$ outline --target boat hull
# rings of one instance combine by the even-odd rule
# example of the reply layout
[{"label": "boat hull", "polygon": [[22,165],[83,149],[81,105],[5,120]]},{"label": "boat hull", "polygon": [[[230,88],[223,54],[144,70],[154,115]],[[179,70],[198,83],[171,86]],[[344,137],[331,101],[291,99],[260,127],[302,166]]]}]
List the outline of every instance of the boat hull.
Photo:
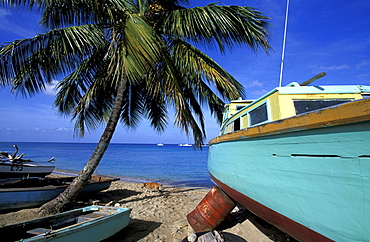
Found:
[{"label": "boat hull", "polygon": [[[22,239],[21,241],[82,241],[91,242],[103,240],[113,235],[128,225],[130,218],[130,209],[125,208],[94,206],[88,206],[90,207],[81,208],[50,216],[3,227],[0,230],[2,237],[5,241],[12,241]],[[41,233],[30,238],[30,231],[47,231],[47,233]],[[63,223],[67,224],[60,228],[53,229]],[[75,222],[72,224],[68,224],[70,220]]]},{"label": "boat hull", "polygon": [[270,135],[247,137],[220,142],[216,142],[210,146],[209,153],[208,168],[213,179],[228,195],[254,213],[300,241],[366,241],[370,236],[370,185],[368,181],[370,177],[370,120],[357,123],[349,123],[325,127],[291,130],[286,133],[276,132]]},{"label": "boat hull", "polygon": [[48,165],[40,165],[32,163],[13,164],[9,162],[3,162],[1,163],[0,164],[0,178],[6,178],[27,177],[44,177],[47,175],[51,174],[55,167],[56,166]]},{"label": "boat hull", "polygon": [[[10,210],[26,208],[39,206],[57,197],[61,193],[65,190],[68,184],[62,185],[49,185],[45,184],[44,186],[34,187],[16,187],[0,188],[0,210]],[[92,180],[90,180],[88,184],[86,184],[82,190],[79,195],[83,197],[83,195],[108,189],[112,181],[119,180],[116,178],[103,178],[99,176],[94,176]],[[73,179],[73,177],[69,178],[58,178],[46,179],[49,180],[53,180],[51,184],[59,183],[59,179],[63,184],[66,180],[69,184]]]}]

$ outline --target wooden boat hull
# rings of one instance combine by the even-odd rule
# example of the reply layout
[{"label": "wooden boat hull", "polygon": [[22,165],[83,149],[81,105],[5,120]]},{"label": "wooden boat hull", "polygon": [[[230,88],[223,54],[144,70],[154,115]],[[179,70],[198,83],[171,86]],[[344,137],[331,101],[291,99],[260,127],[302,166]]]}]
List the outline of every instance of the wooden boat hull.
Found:
[{"label": "wooden boat hull", "polygon": [[0,232],[2,236],[2,241],[16,241],[20,240],[25,242],[28,241],[68,241],[91,242],[103,240],[113,235],[128,225],[130,218],[130,210],[126,208],[95,206],[90,206],[83,208],[77,209],[54,215],[7,226],[0,228]]},{"label": "wooden boat hull", "polygon": [[[215,183],[227,194],[236,201],[257,215],[300,241],[366,241],[370,236],[370,161],[370,107],[368,99],[342,105],[262,125],[221,136],[210,142],[208,169]],[[338,112],[337,116],[333,116],[331,112]]]},{"label": "wooden boat hull", "polygon": [[27,177],[44,177],[50,174],[51,174],[55,167],[56,166],[50,165],[40,165],[35,163],[31,163],[13,164],[9,162],[1,162],[0,165],[0,178],[6,178]]},{"label": "wooden boat hull", "polygon": [[[69,177],[67,178],[52,178],[41,180],[43,185],[36,184],[31,187],[24,187],[25,182],[30,179],[22,180],[20,184],[17,183],[5,186],[0,184],[0,210],[9,210],[25,208],[39,206],[53,199],[66,189],[66,188],[75,177]],[[83,189],[79,195],[83,195],[108,189],[112,181],[118,180],[118,178],[112,178],[100,176],[93,176],[87,185]]]}]

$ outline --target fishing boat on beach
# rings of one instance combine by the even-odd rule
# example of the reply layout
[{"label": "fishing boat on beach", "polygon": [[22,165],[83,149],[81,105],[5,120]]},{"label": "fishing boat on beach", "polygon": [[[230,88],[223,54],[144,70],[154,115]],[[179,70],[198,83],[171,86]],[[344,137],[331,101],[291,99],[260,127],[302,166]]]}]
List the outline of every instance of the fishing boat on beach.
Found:
[{"label": "fishing boat on beach", "polygon": [[29,159],[24,159],[23,157],[25,153],[18,155],[18,146],[14,144],[13,146],[15,150],[13,154],[11,154],[5,151],[0,151],[0,179],[9,178],[17,178],[24,177],[22,178],[35,177],[44,177],[52,173],[55,167],[52,163],[49,163],[54,160],[54,156],[49,160],[45,162],[35,162]]},{"label": "fishing boat on beach", "polygon": [[[220,135],[209,142],[208,170],[214,183],[230,198],[256,215],[300,241],[367,241],[370,236],[370,86],[353,85],[343,86],[311,86],[304,84],[292,83],[284,87],[278,87],[254,101],[236,100],[227,105],[220,131]],[[196,222],[192,222],[193,227],[197,226]]]},{"label": "fishing boat on beach", "polygon": [[121,230],[128,225],[130,218],[130,209],[118,207],[92,206],[81,208],[41,218],[1,227],[0,230],[1,240],[5,242],[16,241],[64,241],[97,242],[105,239],[113,235]]},{"label": "fishing boat on beach", "polygon": [[[11,210],[32,207],[39,206],[53,199],[65,190],[75,177],[62,177],[60,178],[47,178],[41,179],[37,178],[21,179],[8,179],[0,181],[0,211],[5,210]],[[80,193],[80,196],[98,192],[109,188],[111,182],[118,180],[120,179],[104,176],[92,176],[91,178]]]},{"label": "fishing boat on beach", "polygon": [[55,167],[55,166],[49,163],[41,163],[29,162],[15,163],[7,161],[3,161],[5,162],[0,162],[0,179],[5,178],[15,178],[40,177],[44,177],[50,174],[51,174]]}]

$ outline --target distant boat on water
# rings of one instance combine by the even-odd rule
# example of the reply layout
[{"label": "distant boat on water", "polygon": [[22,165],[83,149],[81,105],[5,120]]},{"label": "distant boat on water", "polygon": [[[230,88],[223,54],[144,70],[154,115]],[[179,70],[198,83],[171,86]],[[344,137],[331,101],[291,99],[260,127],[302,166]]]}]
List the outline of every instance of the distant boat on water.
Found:
[{"label": "distant boat on water", "polygon": [[192,145],[187,143],[185,144],[180,144],[177,146],[184,147],[192,147]]},{"label": "distant boat on water", "polygon": [[[284,87],[278,87],[253,102],[240,100],[233,101],[226,107],[220,131],[220,135],[209,142],[208,169],[212,179],[224,193],[256,215],[300,241],[367,241],[370,237],[370,86],[355,85],[341,86],[309,86],[292,83]],[[193,222],[192,226],[198,226]]]},{"label": "distant boat on water", "polygon": [[162,143],[158,143],[157,146],[159,147],[163,147],[165,145]]}]

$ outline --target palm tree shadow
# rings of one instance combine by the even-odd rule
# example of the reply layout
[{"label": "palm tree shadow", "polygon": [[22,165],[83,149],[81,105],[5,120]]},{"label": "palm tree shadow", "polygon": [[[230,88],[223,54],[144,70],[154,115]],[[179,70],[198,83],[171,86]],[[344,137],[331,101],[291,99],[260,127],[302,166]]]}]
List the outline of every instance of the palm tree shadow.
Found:
[{"label": "palm tree shadow", "polygon": [[226,232],[222,232],[223,237],[224,235],[225,242],[247,242],[247,240],[246,240],[241,237],[237,235]]},{"label": "palm tree shadow", "polygon": [[256,228],[268,237],[273,241],[279,241],[283,242],[287,241],[294,242],[299,242],[287,234],[257,216],[252,214],[248,219]]},{"label": "palm tree shadow", "polygon": [[123,198],[127,198],[135,196],[141,193],[133,190],[123,189],[117,189],[115,190],[109,190],[103,191],[93,194],[87,194],[86,196],[78,197],[78,200],[85,202],[88,202],[88,200],[98,200],[102,203],[105,203],[117,201],[121,200]]},{"label": "palm tree shadow", "polygon": [[146,237],[161,225],[162,224],[157,222],[151,221],[147,221],[135,219],[131,219],[129,225],[118,232],[114,235],[102,241],[105,242],[121,242],[119,241],[132,242],[137,241]]},{"label": "palm tree shadow", "polygon": [[134,191],[136,190],[122,189],[116,189],[114,190],[109,190],[103,191],[99,193],[100,196],[109,197],[122,197],[126,198],[140,194],[142,192]]}]

